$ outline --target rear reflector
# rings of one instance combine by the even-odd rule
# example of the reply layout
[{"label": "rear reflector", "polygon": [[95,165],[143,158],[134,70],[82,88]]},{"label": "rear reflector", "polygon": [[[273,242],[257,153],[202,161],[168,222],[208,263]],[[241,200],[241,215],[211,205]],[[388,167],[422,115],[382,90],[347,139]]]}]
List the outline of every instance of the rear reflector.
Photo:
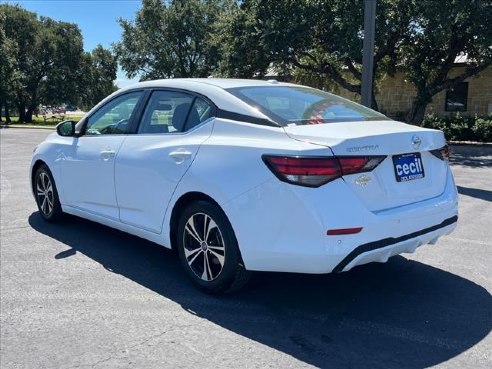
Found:
[{"label": "rear reflector", "polygon": [[314,187],[318,187],[342,176],[350,174],[371,171],[376,167],[384,160],[385,156],[370,156],[360,157],[356,156],[336,157],[311,157],[263,155],[263,160],[272,172],[282,181],[303,186]]},{"label": "rear reflector", "polygon": [[354,228],[350,228],[327,230],[327,235],[343,235],[360,233],[363,228],[361,227],[358,227]]}]

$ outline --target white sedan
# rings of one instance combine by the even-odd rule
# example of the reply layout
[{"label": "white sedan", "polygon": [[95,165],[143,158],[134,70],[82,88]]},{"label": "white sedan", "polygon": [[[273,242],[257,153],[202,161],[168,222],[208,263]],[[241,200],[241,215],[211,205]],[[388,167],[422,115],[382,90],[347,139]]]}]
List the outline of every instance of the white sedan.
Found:
[{"label": "white sedan", "polygon": [[322,273],[347,271],[357,265],[373,262],[384,262],[394,255],[412,251],[424,244],[434,244],[440,236],[450,233],[457,225],[457,192],[448,162],[448,151],[443,133],[394,121],[379,113],[329,93],[308,87],[271,81],[220,79],[174,79],[144,82],[119,90],[98,104],[78,122],[66,121],[57,126],[57,130],[35,149],[31,166],[32,189],[41,215],[46,221],[55,221],[64,213],[79,216],[138,236],[175,250],[192,281],[206,292],[225,292],[239,288],[247,281],[251,271]]}]

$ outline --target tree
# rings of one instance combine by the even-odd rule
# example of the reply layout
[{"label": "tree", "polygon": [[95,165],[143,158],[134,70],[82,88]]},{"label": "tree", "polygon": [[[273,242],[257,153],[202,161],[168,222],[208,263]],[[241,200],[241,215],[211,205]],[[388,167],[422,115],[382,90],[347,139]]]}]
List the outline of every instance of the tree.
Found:
[{"label": "tree", "polygon": [[14,99],[15,91],[20,87],[19,80],[20,76],[17,70],[17,61],[15,57],[17,50],[17,45],[15,41],[7,37],[5,33],[5,24],[6,18],[4,14],[0,13],[0,91],[0,121],[2,121],[1,111],[3,106],[5,109],[5,114],[6,122],[10,123],[11,121],[9,113],[11,105]]},{"label": "tree", "polygon": [[37,105],[37,101],[43,101],[44,104],[51,105],[56,105],[62,103],[76,103],[78,98],[77,93],[78,88],[76,82],[77,76],[77,72],[80,67],[81,59],[83,51],[82,46],[83,43],[81,34],[79,29],[76,25],[64,22],[58,22],[48,18],[42,17],[41,21],[43,28],[47,29],[50,38],[48,42],[51,56],[47,56],[45,60],[51,65],[43,70],[43,76],[38,86],[38,99],[33,99],[34,106],[30,105],[27,115],[33,114],[30,109],[34,109]]},{"label": "tree", "polygon": [[82,56],[80,67],[77,72],[77,93],[78,99],[75,103],[88,109],[116,90],[117,88],[114,83],[116,77],[117,63],[115,58],[109,50],[105,49],[100,45],[98,45],[91,53],[85,52]]},{"label": "tree", "polygon": [[123,33],[121,42],[114,44],[114,50],[118,59],[129,78],[140,75],[142,80],[151,79],[177,77],[207,77],[213,72],[217,63],[217,54],[213,46],[209,43],[210,35],[215,23],[221,16],[222,12],[233,0],[176,0],[165,2],[158,0],[143,0],[141,9],[137,12],[135,21],[119,20]]},{"label": "tree", "polygon": [[[271,63],[287,70],[300,69],[304,74],[333,81],[342,87],[352,92],[361,93],[361,78],[363,31],[363,0],[247,0],[241,3],[240,10],[235,13],[231,22],[224,24],[224,30],[217,36],[224,58],[219,64],[221,73],[225,75],[249,77],[264,74]],[[379,0],[378,5],[378,16],[376,20],[376,31],[374,65],[373,74],[376,80],[385,74],[394,73],[398,57],[398,47],[406,35],[414,2],[406,0]],[[377,104],[373,94],[373,107],[377,109]]]},{"label": "tree", "polygon": [[100,44],[91,52],[93,71],[93,99],[92,103],[94,104],[100,101],[108,95],[116,90],[117,88],[114,83],[116,78],[117,62],[110,50],[104,49]]},{"label": "tree", "polygon": [[42,92],[46,93],[48,99],[71,94],[67,92],[73,80],[74,71],[77,67],[82,51],[82,38],[80,31],[76,25],[64,22],[60,22],[44,17],[38,19],[36,14],[28,11],[16,5],[0,4],[0,13],[5,19],[5,24],[9,26],[4,28],[5,35],[17,45],[14,57],[17,63],[16,70],[20,86],[16,89],[15,98],[15,103],[19,112],[19,121],[24,122],[31,122],[33,113],[39,102]]},{"label": "tree", "polygon": [[[363,33],[363,0],[245,0],[238,5],[231,18],[220,23],[222,27],[214,36],[222,55],[219,65],[219,74],[232,77],[246,77],[263,76],[271,65],[285,70],[302,82],[318,86],[330,86],[334,83],[346,90],[360,94]],[[376,84],[387,75],[392,75],[399,69],[405,72],[408,80],[416,86],[417,95],[407,119],[415,124],[421,121],[427,105],[436,94],[457,84],[491,65],[492,43],[492,2],[479,0],[448,0],[445,6],[440,1],[394,0],[378,0],[377,11],[373,76]],[[469,64],[459,76],[449,76],[455,60],[458,55],[467,55]],[[378,109],[373,89],[372,107]]]},{"label": "tree", "polygon": [[[36,35],[38,31],[38,24],[35,14],[26,11],[17,6],[12,6],[5,4],[0,4],[0,15],[4,20],[4,25],[3,29],[6,39],[10,40],[11,46],[15,45],[16,49],[10,49],[11,53],[11,58],[14,59],[16,64],[14,69],[17,73],[19,86],[17,86],[13,100],[20,111],[19,114],[23,114],[23,118],[25,117],[26,95],[22,92],[27,88],[28,82],[28,71],[32,65],[36,64],[32,56],[29,52],[30,45],[34,44]],[[8,47],[5,43],[3,47]]]},{"label": "tree", "polygon": [[261,40],[266,29],[271,27],[264,27],[261,19],[259,19],[259,8],[252,2],[246,1],[240,5],[236,3],[231,6],[216,23],[213,34],[211,36],[211,43],[219,51],[220,56],[215,74],[216,76],[242,78],[248,78],[264,76],[273,60],[271,47],[270,43]]},{"label": "tree", "polygon": [[31,122],[33,113],[40,102],[52,105],[63,103],[82,104],[87,107],[92,106],[117,88],[113,83],[116,77],[117,63],[111,52],[99,45],[90,53],[83,51],[83,42],[81,33],[77,25],[71,23],[56,21],[48,17],[40,17],[16,5],[0,4],[0,73],[1,81],[0,92],[0,107],[4,105],[8,114],[10,104],[15,104],[19,112],[19,122]]},{"label": "tree", "polygon": [[[434,1],[419,2],[413,20],[409,42],[402,45],[402,56],[400,62],[409,80],[416,86],[417,94],[406,120],[415,123],[420,123],[424,116],[426,108],[434,96],[441,91],[451,88],[471,76],[475,75],[492,64],[492,3],[488,1],[476,0],[448,0],[445,7],[440,2]],[[468,60],[468,65],[459,75],[451,76],[450,72],[456,58],[461,55],[465,55]]]}]

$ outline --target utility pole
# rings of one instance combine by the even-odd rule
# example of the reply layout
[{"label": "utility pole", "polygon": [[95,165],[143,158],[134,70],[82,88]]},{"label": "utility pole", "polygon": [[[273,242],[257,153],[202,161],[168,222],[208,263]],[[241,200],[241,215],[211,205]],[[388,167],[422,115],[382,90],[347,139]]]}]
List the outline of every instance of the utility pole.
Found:
[{"label": "utility pole", "polygon": [[378,0],[364,0],[364,29],[363,52],[362,80],[361,89],[361,103],[365,106],[371,108],[373,83],[373,68],[374,50],[375,28],[376,4]]}]

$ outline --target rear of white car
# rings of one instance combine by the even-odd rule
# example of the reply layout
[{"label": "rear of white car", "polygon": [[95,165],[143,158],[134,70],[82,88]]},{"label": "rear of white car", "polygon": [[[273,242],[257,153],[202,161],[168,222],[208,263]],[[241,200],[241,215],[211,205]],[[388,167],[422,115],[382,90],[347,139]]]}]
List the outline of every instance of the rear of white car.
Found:
[{"label": "rear of white car", "polygon": [[346,271],[357,265],[373,262],[384,262],[394,255],[413,251],[421,245],[436,242],[439,237],[452,231],[457,225],[457,192],[448,163],[448,152],[443,133],[385,119],[323,122],[310,120],[307,124],[287,124],[283,127],[287,141],[282,149],[263,149],[262,159],[271,176],[269,180],[222,205],[235,229],[246,268],[252,270],[261,270],[312,273],[322,273]]}]

